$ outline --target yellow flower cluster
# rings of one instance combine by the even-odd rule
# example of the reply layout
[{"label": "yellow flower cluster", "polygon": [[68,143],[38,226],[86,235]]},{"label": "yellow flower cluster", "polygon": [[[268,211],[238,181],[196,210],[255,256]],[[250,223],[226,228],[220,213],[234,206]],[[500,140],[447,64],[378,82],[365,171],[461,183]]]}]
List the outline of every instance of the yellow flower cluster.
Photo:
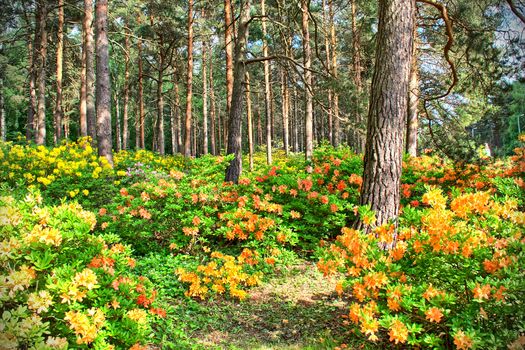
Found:
[{"label": "yellow flower cluster", "polygon": [[8,295],[11,299],[18,291],[22,291],[29,287],[32,281],[36,276],[35,270],[27,265],[22,265],[19,270],[11,270],[7,276],[3,275],[0,275],[0,299],[4,299]]},{"label": "yellow flower cluster", "polygon": [[126,313],[127,317],[132,320],[142,325],[147,323],[147,313],[146,311],[142,309],[135,308],[130,310]]},{"label": "yellow flower cluster", "polygon": [[34,292],[28,295],[27,303],[29,308],[39,314],[42,312],[47,312],[49,307],[53,304],[52,297],[49,292],[45,290],[38,291],[38,293]]},{"label": "yellow flower cluster", "polygon": [[94,271],[88,268],[87,268],[82,271],[77,273],[70,284],[69,282],[65,287],[65,291],[60,295],[62,299],[62,303],[69,303],[72,301],[82,301],[87,294],[87,290],[88,291],[98,287],[97,282],[98,284],[97,277]]},{"label": "yellow flower cluster", "polygon": [[210,289],[216,293],[223,294],[228,289],[230,296],[243,301],[249,294],[241,288],[255,286],[260,283],[260,274],[255,274],[251,275],[243,271],[246,260],[246,253],[244,252],[237,258],[217,252],[213,252],[210,256],[218,261],[212,261],[205,265],[199,265],[196,272],[189,272],[181,268],[176,271],[179,276],[179,280],[186,283],[190,283],[189,289],[185,292],[186,296],[197,297],[204,299],[208,294]]},{"label": "yellow flower cluster", "polygon": [[45,227],[42,225],[38,224],[34,226],[32,230],[25,235],[24,240],[27,244],[36,243],[42,243],[48,245],[59,246],[62,241],[62,236],[58,230],[54,228],[49,227]]},{"label": "yellow flower cluster", "polygon": [[98,308],[92,308],[87,310],[87,314],[73,310],[66,313],[64,319],[69,323],[70,327],[75,333],[77,337],[77,344],[88,344],[94,341],[99,331],[105,324],[105,316],[103,311]]}]

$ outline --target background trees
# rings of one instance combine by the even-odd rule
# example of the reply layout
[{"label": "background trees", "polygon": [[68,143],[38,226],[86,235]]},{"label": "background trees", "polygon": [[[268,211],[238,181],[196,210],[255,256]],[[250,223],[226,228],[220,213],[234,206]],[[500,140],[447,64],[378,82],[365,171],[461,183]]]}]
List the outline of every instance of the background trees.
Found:
[{"label": "background trees", "polygon": [[[163,154],[180,153],[190,156],[227,151],[229,122],[233,89],[233,48],[239,39],[240,17],[243,3],[238,1],[195,2],[191,11],[187,3],[151,0],[135,0],[127,3],[110,3],[108,9],[109,68],[111,77],[111,127],[113,148],[148,148]],[[377,7],[373,2],[353,0],[348,3],[337,0],[294,1],[267,0],[251,3],[244,67],[250,77],[253,118],[252,138],[254,147],[267,146],[267,163],[271,163],[272,149],[283,148],[287,151],[304,151],[308,158],[312,147],[323,142],[348,144],[357,152],[363,152],[374,59],[384,48],[376,47]],[[519,94],[508,93],[520,87],[523,44],[521,30],[523,24],[514,12],[523,13],[520,3],[514,2],[515,10],[505,1],[486,0],[476,3],[460,0],[436,3],[445,6],[453,25],[454,42],[449,54],[458,78],[453,90],[440,98],[452,83],[452,74],[443,50],[448,41],[445,25],[435,7],[421,2],[416,7],[417,37],[413,58],[411,106],[405,113],[411,117],[406,137],[406,150],[413,154],[431,146],[459,159],[474,155],[476,146],[487,141],[494,152],[505,153],[511,149],[514,135],[506,130],[518,130],[518,112],[508,106],[519,105]],[[2,19],[1,49],[3,114],[6,122],[0,124],[8,140],[14,140],[20,132],[39,144],[57,142],[63,136],[72,139],[87,135],[96,139],[95,81],[96,77],[93,13],[96,2],[89,0],[18,0],[5,5],[6,19]],[[241,105],[241,150],[248,151],[247,100],[243,97]]]}]

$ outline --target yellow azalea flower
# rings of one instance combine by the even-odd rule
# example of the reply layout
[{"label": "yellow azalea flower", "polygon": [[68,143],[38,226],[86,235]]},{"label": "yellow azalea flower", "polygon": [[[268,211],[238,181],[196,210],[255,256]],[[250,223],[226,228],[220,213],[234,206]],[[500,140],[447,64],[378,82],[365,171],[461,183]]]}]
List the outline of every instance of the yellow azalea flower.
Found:
[{"label": "yellow azalea flower", "polygon": [[127,317],[132,320],[140,324],[145,324],[147,321],[147,313],[145,310],[134,308],[136,309],[129,310],[126,314]]},{"label": "yellow azalea flower", "polygon": [[84,196],[88,196],[89,194],[89,190],[85,189],[82,191],[82,192]]},{"label": "yellow azalea flower", "polygon": [[97,287],[97,277],[94,271],[90,269],[87,268],[83,270],[83,271],[76,274],[73,281],[76,285],[85,287],[89,290],[91,290]]},{"label": "yellow azalea flower", "polygon": [[49,307],[53,304],[52,297],[49,292],[45,290],[42,290],[37,293],[36,292],[29,294],[27,302],[29,308],[39,314],[42,312],[47,312]]}]

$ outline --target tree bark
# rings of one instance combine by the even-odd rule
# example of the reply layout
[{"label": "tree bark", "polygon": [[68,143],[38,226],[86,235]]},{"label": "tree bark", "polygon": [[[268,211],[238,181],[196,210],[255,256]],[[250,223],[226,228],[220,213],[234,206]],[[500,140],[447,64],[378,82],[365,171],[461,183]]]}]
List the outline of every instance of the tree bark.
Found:
[{"label": "tree bark", "polygon": [[122,134],[122,147],[124,150],[129,148],[129,76],[130,46],[129,34],[126,29],[125,38],[125,61],[124,84],[123,109]]},{"label": "tree bark", "polygon": [[122,133],[120,121],[120,110],[119,95],[119,91],[115,88],[114,98],[115,102],[115,139],[116,143],[115,145],[115,149],[118,153],[122,148]]},{"label": "tree bark", "polygon": [[294,84],[293,90],[294,98],[294,123],[293,127],[294,141],[294,152],[296,153],[300,151],[299,140],[299,132],[298,101],[298,97],[297,88]]},{"label": "tree bark", "polygon": [[248,136],[249,154],[249,170],[252,171],[253,169],[253,153],[254,149],[253,142],[253,124],[252,117],[251,96],[250,77],[248,71],[245,74],[245,81],[246,87],[245,91],[246,95],[247,119]]},{"label": "tree bark", "polygon": [[[331,29],[330,31],[331,26],[328,19],[327,11],[326,6],[327,8],[326,0],[322,0],[322,9],[323,21],[324,25],[325,39],[326,63],[329,73],[332,73],[332,69],[331,48]],[[328,139],[331,145],[335,145],[334,141],[333,124],[333,90],[330,86],[327,91],[328,97],[328,109],[327,113],[328,119],[327,123],[328,125]]]},{"label": "tree bark", "polygon": [[173,97],[174,103],[172,110],[173,118],[171,127],[172,131],[172,151],[174,155],[177,152],[182,153],[182,144],[181,129],[180,106],[179,86],[178,75],[178,70],[175,64],[173,75],[173,82],[174,90],[173,88],[174,99]]},{"label": "tree bark", "polygon": [[87,82],[86,78],[87,70],[87,62],[86,43],[87,27],[86,16],[84,15],[82,22],[82,50],[81,71],[80,78],[81,82],[80,89],[79,117],[80,136],[84,137],[88,136],[87,121]]},{"label": "tree bark", "polygon": [[402,160],[403,140],[406,118],[408,88],[413,45],[413,29],[415,13],[415,0],[379,0],[379,22],[376,45],[376,54],[370,101],[364,162],[363,182],[360,201],[360,205],[370,205],[371,209],[375,211],[378,226],[393,220],[397,225],[400,201],[400,182],[402,167]]},{"label": "tree bark", "polygon": [[163,51],[163,41],[162,36],[160,36],[159,43],[158,66],[157,89],[157,111],[158,111],[156,128],[157,132],[157,149],[160,155],[165,155],[165,144],[164,121],[164,107],[163,84],[163,77],[164,63],[165,59]]},{"label": "tree bark", "polygon": [[[207,85],[208,87],[207,74],[207,38],[203,38],[202,45],[202,72],[203,94],[202,96],[203,100],[203,153],[204,155],[208,154],[208,146],[209,148],[208,141],[208,90]],[[204,7],[202,10],[202,16],[204,20],[206,17]]]},{"label": "tree bark", "polygon": [[210,109],[210,125],[211,133],[210,137],[211,147],[211,151],[213,155],[217,155],[217,150],[216,127],[216,113],[215,111],[216,105],[214,89],[213,72],[213,63],[212,59],[214,54],[210,54],[209,75],[210,97],[211,108]]},{"label": "tree bark", "polygon": [[36,83],[38,91],[37,92],[37,101],[36,132],[36,138],[35,140],[37,145],[44,145],[46,138],[46,102],[45,95],[47,52],[47,30],[46,26],[47,12],[47,2],[44,0],[39,0],[37,3],[37,16],[39,23],[39,40],[37,60],[37,74]]},{"label": "tree bark", "polygon": [[193,0],[189,0],[188,3],[188,37],[187,50],[188,54],[187,63],[187,82],[186,104],[185,127],[184,150],[184,156],[189,157],[192,155],[191,150],[192,109],[192,95],[193,73]]},{"label": "tree bark", "polygon": [[305,99],[305,157],[307,161],[311,160],[313,153],[313,98],[311,89],[312,87],[311,57],[309,26],[308,19],[309,15],[308,0],[301,0],[302,19],[303,53],[304,77],[306,98]]},{"label": "tree bark", "polygon": [[414,29],[413,33],[414,37],[414,44],[411,64],[408,97],[407,119],[406,142],[406,152],[413,157],[417,156],[418,121],[419,91],[419,83],[417,59],[417,45],[416,41],[417,35],[417,25],[414,25]]},{"label": "tree bark", "polygon": [[111,92],[109,66],[109,46],[107,34],[107,22],[108,0],[96,0],[96,65],[97,69],[96,90],[97,139],[98,149],[98,155],[106,158],[109,164],[113,165],[112,142],[111,113]]},{"label": "tree bark", "polygon": [[92,25],[93,21],[93,0],[84,0],[84,14],[83,29],[85,34],[84,41],[86,67],[86,111],[87,131],[87,135],[91,137],[94,143],[96,139],[97,125],[97,119],[95,105],[95,75],[94,56],[95,48]]},{"label": "tree bark", "polygon": [[58,0],[58,16],[57,33],[56,66],[56,101],[54,115],[55,132],[54,135],[55,144],[59,143],[62,136],[62,121],[63,117],[62,96],[62,87],[63,65],[63,38],[64,16],[64,0]]},{"label": "tree bark", "polygon": [[234,158],[230,163],[226,170],[225,181],[230,182],[237,183],[242,172],[242,136],[241,131],[243,112],[243,84],[245,77],[245,66],[244,62],[248,36],[248,27],[250,19],[250,0],[245,0],[242,4],[237,37],[235,44],[234,71],[234,83],[232,97],[232,102],[229,119],[228,141],[227,148],[227,154],[234,154]]}]

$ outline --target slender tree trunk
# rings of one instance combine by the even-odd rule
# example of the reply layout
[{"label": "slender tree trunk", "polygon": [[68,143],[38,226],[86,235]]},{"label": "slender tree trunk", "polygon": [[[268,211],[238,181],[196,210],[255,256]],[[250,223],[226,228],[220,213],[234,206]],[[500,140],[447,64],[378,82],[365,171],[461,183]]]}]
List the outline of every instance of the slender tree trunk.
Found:
[{"label": "slender tree trunk", "polygon": [[192,116],[192,95],[193,73],[193,0],[188,0],[188,38],[187,49],[188,53],[187,64],[187,85],[186,104],[185,127],[184,152],[185,157],[191,157],[191,138]]},{"label": "slender tree trunk", "polygon": [[410,74],[410,78],[408,96],[407,122],[406,139],[406,152],[413,157],[417,156],[418,121],[419,91],[419,83],[417,57],[417,27],[415,24],[413,33],[415,42],[414,43]]},{"label": "slender tree trunk", "polygon": [[[323,12],[322,10],[325,36],[324,34],[325,39],[326,65],[330,73],[332,73],[331,47],[330,45],[331,35],[330,24],[328,19],[327,10],[326,0],[323,0],[322,4]],[[327,91],[328,97],[328,132],[328,139],[331,145],[335,145],[334,139],[333,128],[333,90],[330,86]]]},{"label": "slender tree trunk", "polygon": [[63,38],[64,16],[64,0],[58,0],[58,18],[56,60],[56,103],[55,107],[54,116],[55,131],[54,136],[55,144],[59,143],[62,136],[62,121],[63,117],[62,96],[63,56]]},{"label": "slender tree trunk", "polygon": [[[272,164],[272,131],[273,125],[272,121],[271,98],[270,75],[270,64],[268,60],[264,60],[264,85],[266,128],[266,140],[267,162],[268,164]],[[263,56],[266,57],[268,56],[267,32],[266,22],[266,18],[264,17],[262,19],[263,43]],[[266,16],[265,0],[261,0],[261,15]]]},{"label": "slender tree trunk", "polygon": [[257,120],[257,144],[262,146],[263,142],[263,138],[262,119],[260,109],[260,99],[259,97],[260,85],[258,82],[257,84],[255,96],[256,97],[255,102],[255,112]]},{"label": "slender tree trunk", "polygon": [[116,91],[114,95],[115,105],[115,136],[116,142],[115,149],[117,152],[121,150],[122,150],[122,136],[120,120],[120,107],[118,90],[116,89],[115,88]]},{"label": "slender tree trunk", "polygon": [[[202,71],[203,93],[203,97],[202,95],[203,101],[203,154],[208,154],[208,93],[207,68],[207,40],[205,37],[202,42]],[[204,9],[202,9],[202,17],[206,19]]]},{"label": "slender tree trunk", "polygon": [[[136,148],[141,149],[145,149],[145,115],[144,102],[143,81],[144,77],[143,72],[143,65],[142,48],[143,44],[142,42],[142,38],[139,37],[137,45],[138,45],[138,100],[139,108],[138,123],[136,123]],[[137,22],[140,24],[140,15]]]},{"label": "slender tree trunk", "polygon": [[352,47],[353,57],[352,61],[353,67],[353,76],[357,99],[355,99],[356,103],[354,107],[354,119],[358,126],[354,132],[356,143],[354,146],[357,152],[364,152],[366,139],[363,135],[361,127],[364,123],[363,117],[360,111],[360,104],[362,92],[362,85],[361,74],[362,70],[361,63],[361,52],[360,36],[357,27],[356,4],[356,0],[351,0],[352,24],[351,22],[352,32]]},{"label": "slender tree trunk", "polygon": [[87,28],[88,26],[86,16],[84,15],[82,23],[82,58],[80,80],[81,80],[80,93],[79,118],[80,136],[84,137],[88,136],[87,119],[87,51],[86,44]]},{"label": "slender tree trunk", "polygon": [[[225,28],[225,38],[224,36],[225,44],[226,66],[226,90],[227,94],[226,103],[226,114],[228,117],[230,113],[233,88],[233,34],[234,30],[233,23],[233,12],[231,0],[224,0]],[[228,125],[226,119],[224,125]]]},{"label": "slender tree trunk", "polygon": [[[329,10],[330,23],[330,27],[331,59],[332,59],[331,66],[333,76],[336,81],[338,76],[337,53],[337,46],[335,28],[334,14],[333,7],[333,0],[328,0]],[[340,128],[339,105],[339,96],[335,88],[332,94],[332,101],[331,105],[333,116],[334,121],[333,132],[333,145],[338,146],[340,142]]]},{"label": "slender tree trunk", "polygon": [[303,51],[304,78],[305,84],[305,92],[306,96],[305,101],[305,156],[306,160],[311,160],[313,153],[313,109],[312,82],[311,61],[310,39],[308,18],[309,16],[308,0],[301,0],[302,18]]},{"label": "slender tree trunk", "polygon": [[99,156],[104,156],[108,161],[113,166],[111,118],[111,92],[109,66],[109,44],[107,34],[108,27],[107,22],[108,0],[96,0],[96,64],[97,68],[96,91],[97,138],[98,150]]},{"label": "slender tree trunk", "polygon": [[197,142],[198,134],[198,125],[197,120],[198,119],[194,118],[192,120],[193,127],[192,125],[192,140],[191,138],[192,149],[191,153],[193,156],[197,156],[198,152]]},{"label": "slender tree trunk", "polygon": [[[39,54],[35,50],[38,45],[36,43],[38,35],[38,26],[35,26],[35,33],[34,37],[35,45],[33,45],[33,40],[30,32],[28,29],[28,37],[27,41],[28,53],[28,64],[29,86],[29,105],[27,115],[26,136],[26,140],[32,140],[34,135],[35,127],[35,115],[37,103],[36,95],[35,82],[36,77],[35,72],[35,56]],[[30,26],[29,20],[25,20],[28,27]]]},{"label": "slender tree trunk", "polygon": [[92,137],[92,142],[95,142],[97,129],[97,119],[95,105],[95,75],[94,56],[95,48],[92,24],[93,22],[93,0],[84,0],[84,14],[83,29],[85,33],[84,42],[86,65],[86,109],[87,131],[88,136]]},{"label": "slender tree trunk", "polygon": [[217,151],[216,128],[216,115],[215,111],[216,105],[214,89],[213,72],[213,63],[212,59],[214,54],[210,54],[209,75],[210,99],[211,106],[210,111],[210,124],[211,133],[210,137],[211,145],[211,151],[213,155],[217,155]]},{"label": "slender tree trunk", "polygon": [[237,183],[242,172],[242,135],[241,131],[243,112],[243,82],[245,78],[245,66],[244,62],[248,36],[248,27],[250,19],[250,0],[244,0],[241,9],[240,22],[238,28],[238,33],[235,47],[234,70],[234,83],[232,97],[232,104],[229,119],[229,124],[227,154],[235,154],[234,158],[226,170],[225,181],[230,182]]},{"label": "slender tree trunk", "polygon": [[173,91],[174,97],[174,108],[173,106],[174,114],[174,124],[172,124],[172,141],[173,153],[177,152],[182,153],[182,141],[181,128],[180,105],[179,85],[178,76],[178,71],[175,65],[174,67],[173,78],[173,83],[174,87]]},{"label": "slender tree trunk", "polygon": [[46,75],[47,41],[47,30],[46,26],[47,12],[47,2],[44,0],[39,0],[37,3],[37,7],[39,26],[39,40],[37,62],[37,80],[36,84],[38,89],[37,101],[36,136],[36,145],[44,145],[46,138],[46,102],[45,95]]},{"label": "slender tree trunk", "polygon": [[294,110],[293,117],[294,121],[293,128],[294,142],[294,146],[293,148],[295,153],[299,152],[300,151],[299,144],[299,129],[298,108],[298,98],[297,89],[295,85],[294,85],[293,89],[294,99]]},{"label": "slender tree trunk", "polygon": [[281,69],[281,76],[282,98],[282,108],[283,138],[283,142],[285,153],[287,156],[290,148],[289,145],[289,122],[290,100],[288,84],[288,76],[287,72],[283,69]]},{"label": "slender tree trunk", "polygon": [[165,155],[165,144],[164,121],[164,107],[163,84],[163,73],[165,57],[162,51],[163,43],[162,36],[160,36],[159,55],[157,85],[157,109],[158,111],[156,128],[157,132],[157,149],[160,155]]},{"label": "slender tree trunk", "polygon": [[125,37],[125,61],[124,84],[123,109],[123,114],[122,137],[122,149],[128,149],[129,145],[129,76],[130,46],[129,34],[126,30]]},{"label": "slender tree trunk", "polygon": [[251,96],[250,77],[248,72],[246,72],[245,75],[246,90],[245,91],[246,95],[247,119],[248,136],[249,154],[249,170],[252,171],[253,169],[253,154],[254,150],[253,141],[253,126],[252,117]]},{"label": "slender tree trunk", "polygon": [[370,205],[371,209],[375,211],[378,226],[392,220],[396,222],[399,213],[400,195],[400,182],[402,167],[403,136],[406,124],[407,98],[413,46],[413,31],[415,12],[415,0],[379,0],[379,23],[376,44],[376,53],[368,119],[367,138],[364,160],[363,182],[360,201],[360,205]]}]

